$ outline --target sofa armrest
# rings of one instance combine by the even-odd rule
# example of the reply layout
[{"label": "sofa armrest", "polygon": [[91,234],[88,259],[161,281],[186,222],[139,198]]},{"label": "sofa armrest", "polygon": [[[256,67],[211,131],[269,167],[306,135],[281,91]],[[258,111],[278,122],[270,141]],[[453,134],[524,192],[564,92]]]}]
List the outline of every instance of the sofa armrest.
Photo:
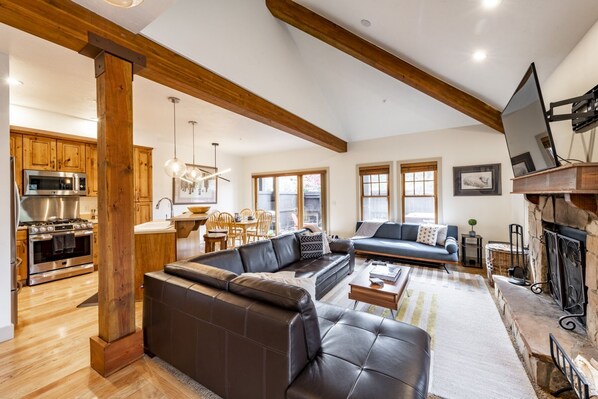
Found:
[{"label": "sofa armrest", "polygon": [[349,275],[354,271],[355,259],[355,251],[354,246],[352,241],[348,239],[336,239],[329,242],[331,252],[344,253],[349,254],[350,258],[349,263]]},{"label": "sofa armrest", "polygon": [[452,237],[448,236],[445,243],[445,248],[449,254],[457,253],[458,251],[458,244],[456,239]]}]

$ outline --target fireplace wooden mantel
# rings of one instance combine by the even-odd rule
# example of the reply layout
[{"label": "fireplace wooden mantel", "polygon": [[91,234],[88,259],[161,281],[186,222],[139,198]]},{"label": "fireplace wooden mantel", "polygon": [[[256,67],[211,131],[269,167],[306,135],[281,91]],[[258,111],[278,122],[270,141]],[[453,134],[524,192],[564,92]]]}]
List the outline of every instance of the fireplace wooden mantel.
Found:
[{"label": "fireplace wooden mantel", "polygon": [[598,163],[576,163],[562,166],[519,177],[512,179],[513,183],[513,189],[512,193],[519,194],[525,194],[528,201],[538,204],[540,196],[545,195],[560,195],[564,196],[565,200],[573,206],[598,215]]}]

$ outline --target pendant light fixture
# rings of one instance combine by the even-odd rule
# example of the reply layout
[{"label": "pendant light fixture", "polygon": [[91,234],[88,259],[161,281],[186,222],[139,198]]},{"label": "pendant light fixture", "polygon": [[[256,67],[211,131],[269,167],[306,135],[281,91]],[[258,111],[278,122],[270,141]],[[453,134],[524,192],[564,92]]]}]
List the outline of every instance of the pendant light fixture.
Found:
[{"label": "pendant light fixture", "polygon": [[193,166],[187,168],[185,176],[186,180],[193,182],[197,182],[202,176],[202,172],[196,167],[195,156],[195,125],[198,123],[195,121],[189,121],[188,123],[192,125],[192,130],[193,134],[192,138],[193,152]]},{"label": "pendant light fixture", "polygon": [[143,0],[104,0],[105,2],[110,4],[111,5],[123,8],[131,8],[137,6],[143,2]]},{"label": "pendant light fixture", "polygon": [[186,170],[186,166],[184,162],[178,159],[176,153],[176,104],[180,102],[180,99],[175,97],[168,97],[169,101],[173,103],[173,119],[174,123],[173,126],[174,148],[174,157],[166,161],[164,165],[164,169],[167,175],[173,178],[180,178],[185,175]]},{"label": "pendant light fixture", "polygon": [[[227,173],[231,171],[231,167],[227,169],[220,171],[218,171],[212,174],[204,176],[197,180],[198,182],[201,181],[216,177],[225,181],[230,182],[230,180],[222,177],[221,175],[225,173]],[[216,152],[217,148],[219,145],[219,143],[212,143],[212,146],[214,146],[214,169],[217,170],[217,156]]]}]

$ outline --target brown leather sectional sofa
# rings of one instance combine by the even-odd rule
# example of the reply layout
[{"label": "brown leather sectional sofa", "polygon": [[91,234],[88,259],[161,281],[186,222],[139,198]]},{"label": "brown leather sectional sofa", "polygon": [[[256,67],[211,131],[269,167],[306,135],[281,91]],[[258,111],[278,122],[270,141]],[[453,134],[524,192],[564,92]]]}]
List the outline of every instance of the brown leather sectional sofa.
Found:
[{"label": "brown leather sectional sofa", "polygon": [[[151,355],[156,355],[222,397],[227,399],[278,398],[404,398],[426,399],[429,380],[430,358],[430,337],[425,331],[413,326],[366,313],[353,311],[314,301],[304,289],[278,282],[237,275],[220,265],[233,265],[238,254],[244,261],[242,246],[237,252],[229,251],[219,260],[222,264],[212,267],[193,262],[180,262],[166,266],[164,270],[145,274],[143,323],[145,352]],[[261,257],[246,265],[256,265],[267,260]],[[322,283],[332,278],[323,273]]]},{"label": "brown leather sectional sofa", "polygon": [[156,355],[222,397],[227,399],[276,398],[386,398],[426,398],[429,379],[430,357],[430,337],[425,331],[413,326],[366,313],[349,310],[313,301],[305,290],[278,282],[237,275],[229,271],[199,264],[188,263],[184,265],[167,265],[164,271],[145,274],[143,324],[145,352],[151,355]]},{"label": "brown leather sectional sofa", "polygon": [[286,234],[267,240],[259,241],[241,246],[234,249],[209,253],[188,259],[176,264],[199,263],[224,269],[239,275],[245,272],[263,272],[294,271],[296,277],[304,277],[315,278],[316,299],[320,299],[341,280],[348,274],[353,273],[355,261],[355,253],[352,240],[336,240],[330,243],[332,253],[324,255],[316,259],[301,260],[300,243],[298,236],[306,230],[302,230],[295,233]]}]

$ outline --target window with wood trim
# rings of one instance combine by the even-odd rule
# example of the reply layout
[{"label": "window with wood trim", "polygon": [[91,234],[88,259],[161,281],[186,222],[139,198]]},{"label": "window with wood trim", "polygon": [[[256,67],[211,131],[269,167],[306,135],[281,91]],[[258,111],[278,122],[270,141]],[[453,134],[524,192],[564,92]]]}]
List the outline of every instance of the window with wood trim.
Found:
[{"label": "window with wood trim", "polygon": [[263,209],[273,214],[272,233],[279,234],[298,229],[309,223],[317,225],[321,230],[326,230],[327,210],[327,203],[326,170],[321,170],[310,171],[298,171],[253,175],[255,209]]},{"label": "window with wood trim", "polygon": [[405,163],[400,165],[401,174],[402,196],[402,218],[403,222],[414,223],[437,223],[438,215],[438,206],[437,183],[438,177],[436,160],[431,162]]},{"label": "window with wood trim", "polygon": [[390,219],[390,178],[389,180],[390,168],[388,165],[375,166],[359,167],[360,185],[360,216],[361,220],[386,221]]}]

